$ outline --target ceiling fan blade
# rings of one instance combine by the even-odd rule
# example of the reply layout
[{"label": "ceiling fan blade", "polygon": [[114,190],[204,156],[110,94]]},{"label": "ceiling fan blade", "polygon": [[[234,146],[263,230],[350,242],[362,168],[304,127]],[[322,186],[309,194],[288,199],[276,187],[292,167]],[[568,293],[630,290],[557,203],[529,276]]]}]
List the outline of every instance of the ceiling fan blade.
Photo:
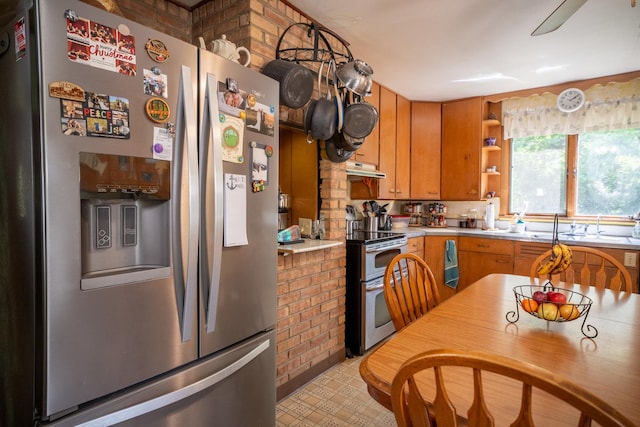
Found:
[{"label": "ceiling fan blade", "polygon": [[588,0],[564,0],[530,35],[537,36],[551,32],[557,29],[583,5]]}]

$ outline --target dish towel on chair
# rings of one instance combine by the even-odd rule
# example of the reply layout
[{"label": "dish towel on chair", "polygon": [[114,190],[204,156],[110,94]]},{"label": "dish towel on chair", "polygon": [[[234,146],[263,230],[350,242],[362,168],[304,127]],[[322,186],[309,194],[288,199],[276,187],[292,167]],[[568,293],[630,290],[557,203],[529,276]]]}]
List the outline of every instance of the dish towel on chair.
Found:
[{"label": "dish towel on chair", "polygon": [[446,240],[445,254],[444,265],[444,279],[445,285],[451,288],[456,289],[458,284],[459,278],[458,264],[457,255],[456,245],[454,240]]}]

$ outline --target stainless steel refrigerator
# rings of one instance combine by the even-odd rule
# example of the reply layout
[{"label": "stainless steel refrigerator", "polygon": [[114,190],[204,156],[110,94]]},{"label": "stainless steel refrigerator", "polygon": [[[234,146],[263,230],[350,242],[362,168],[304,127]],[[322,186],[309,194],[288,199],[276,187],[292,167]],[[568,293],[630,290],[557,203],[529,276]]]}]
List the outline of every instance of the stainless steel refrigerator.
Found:
[{"label": "stainless steel refrigerator", "polygon": [[75,0],[23,0],[12,17],[3,17],[0,39],[0,333],[0,425],[270,426],[275,424],[275,345],[277,245],[278,83],[268,77],[189,44]]}]

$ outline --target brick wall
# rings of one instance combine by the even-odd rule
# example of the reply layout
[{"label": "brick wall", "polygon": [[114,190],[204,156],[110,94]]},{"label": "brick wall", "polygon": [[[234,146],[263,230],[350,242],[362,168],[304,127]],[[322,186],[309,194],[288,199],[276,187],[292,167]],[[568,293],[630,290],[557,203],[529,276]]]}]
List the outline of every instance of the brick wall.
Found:
[{"label": "brick wall", "polygon": [[[345,357],[344,336],[345,282],[345,246],[307,253],[278,257],[277,394],[279,399],[341,360]],[[120,8],[113,12],[198,46],[198,37],[203,37],[207,44],[225,34],[235,45],[247,47],[252,55],[251,67],[258,71],[275,57],[275,47],[282,34],[292,23],[309,21],[292,8],[277,0],[214,0],[190,12],[164,0],[84,0],[88,3],[109,2]],[[324,216],[327,239],[345,241],[345,208],[347,187],[345,165],[329,162],[323,154],[320,164],[320,178],[321,212]],[[281,105],[279,119],[290,127],[301,128],[305,109],[291,110]],[[283,47],[307,47],[312,46],[302,30],[293,29],[283,40]],[[332,47],[339,51],[343,47],[337,42]],[[317,70],[317,64],[308,64],[310,68]]]},{"label": "brick wall", "polygon": [[[277,398],[281,398],[345,357],[344,335],[345,305],[345,246],[313,252],[278,257],[278,312],[277,335]],[[298,22],[311,23],[307,19],[282,2],[273,0],[249,0],[251,5],[251,38],[249,48],[252,54],[252,67],[259,69],[275,58],[275,48],[284,31],[292,24]],[[345,165],[333,163],[323,158],[320,162],[320,180],[321,212],[324,216],[327,239],[345,241],[345,209],[347,187]],[[282,47],[311,47],[311,42],[299,28],[292,28],[282,40]],[[280,122],[302,126],[304,109],[291,110],[281,105],[280,112]],[[312,70],[317,70],[318,64],[307,64]]]},{"label": "brick wall", "polygon": [[86,3],[109,11],[146,26],[170,35],[174,37],[188,42],[192,42],[192,37],[191,12],[184,8],[178,6],[165,0],[80,0]]}]

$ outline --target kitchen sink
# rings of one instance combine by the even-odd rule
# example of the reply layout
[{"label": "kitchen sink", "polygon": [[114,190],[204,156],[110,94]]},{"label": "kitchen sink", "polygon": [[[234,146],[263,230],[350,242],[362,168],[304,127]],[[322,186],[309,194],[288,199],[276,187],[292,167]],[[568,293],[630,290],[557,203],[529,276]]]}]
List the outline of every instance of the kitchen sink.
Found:
[{"label": "kitchen sink", "polygon": [[[565,233],[559,233],[559,240],[567,242],[589,242],[594,243],[599,242],[606,243],[604,242],[615,243],[627,243],[627,238],[622,236],[603,235],[587,234]],[[539,240],[550,241],[553,237],[553,233],[547,232],[525,232],[526,236],[532,239]]]}]

